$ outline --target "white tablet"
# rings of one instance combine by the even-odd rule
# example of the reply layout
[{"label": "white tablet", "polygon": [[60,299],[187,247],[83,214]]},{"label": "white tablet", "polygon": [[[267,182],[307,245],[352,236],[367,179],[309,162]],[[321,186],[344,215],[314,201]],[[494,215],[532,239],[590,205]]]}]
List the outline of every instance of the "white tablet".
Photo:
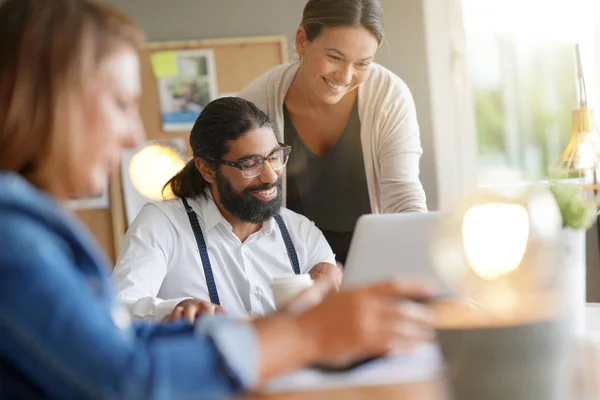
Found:
[{"label": "white tablet", "polygon": [[433,242],[435,231],[438,227],[444,214],[440,212],[420,213],[370,214],[360,217],[355,228],[344,270],[342,288],[390,280],[394,278],[425,278],[438,286],[437,297],[451,294],[450,290],[440,277],[433,262]]}]

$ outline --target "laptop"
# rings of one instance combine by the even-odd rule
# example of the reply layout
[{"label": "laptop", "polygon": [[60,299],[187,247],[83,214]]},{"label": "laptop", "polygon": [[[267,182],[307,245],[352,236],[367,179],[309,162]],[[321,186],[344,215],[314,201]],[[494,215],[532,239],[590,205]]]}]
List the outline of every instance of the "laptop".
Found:
[{"label": "laptop", "polygon": [[445,214],[440,212],[420,213],[372,214],[361,216],[357,222],[346,261],[342,285],[342,289],[379,282],[388,281],[393,278],[424,279],[433,283],[438,288],[435,297],[451,295],[451,291],[441,278],[435,267],[433,254],[435,235]]}]

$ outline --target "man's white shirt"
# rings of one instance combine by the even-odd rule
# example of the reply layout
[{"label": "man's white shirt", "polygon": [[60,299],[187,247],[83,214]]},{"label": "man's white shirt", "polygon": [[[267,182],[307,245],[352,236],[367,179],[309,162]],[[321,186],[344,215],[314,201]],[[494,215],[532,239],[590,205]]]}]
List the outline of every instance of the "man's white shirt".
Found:
[{"label": "man's white shirt", "polygon": [[[210,301],[204,271],[195,237],[181,198],[146,204],[128,228],[113,275],[118,297],[130,310],[138,318],[162,319],[181,301],[192,298]],[[244,317],[266,314],[275,310],[270,284],[272,279],[294,274],[282,235],[274,219],[267,220],[259,231],[249,236],[243,244],[233,232],[231,225],[223,216],[212,199],[200,196],[187,201],[196,213],[204,236],[221,305],[231,316]],[[323,234],[308,218],[282,207],[280,213],[286,225],[298,256],[301,273],[306,273],[317,264],[324,262],[335,264],[335,257]]]}]

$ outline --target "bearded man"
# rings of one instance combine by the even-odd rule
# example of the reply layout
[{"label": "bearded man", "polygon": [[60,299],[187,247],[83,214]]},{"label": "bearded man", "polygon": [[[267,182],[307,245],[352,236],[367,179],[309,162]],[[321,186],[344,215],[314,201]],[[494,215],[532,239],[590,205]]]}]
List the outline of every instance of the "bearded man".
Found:
[{"label": "bearded man", "polygon": [[118,297],[136,318],[161,320],[182,317],[192,321],[204,313],[224,312],[244,318],[264,315],[276,309],[270,286],[272,279],[299,274],[310,274],[314,280],[327,281],[334,290],[341,284],[342,274],[329,244],[319,229],[307,218],[283,207],[282,175],[292,148],[277,142],[270,119],[251,102],[234,97],[216,99],[206,106],[199,116],[190,134],[190,145],[194,158],[164,186],[174,195],[172,199],[146,204],[129,227],[113,275]]}]

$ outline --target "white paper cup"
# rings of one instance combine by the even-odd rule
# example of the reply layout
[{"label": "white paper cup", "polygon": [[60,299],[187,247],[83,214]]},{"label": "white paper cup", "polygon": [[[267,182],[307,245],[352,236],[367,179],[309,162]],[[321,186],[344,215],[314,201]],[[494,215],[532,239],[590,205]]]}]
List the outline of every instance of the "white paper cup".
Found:
[{"label": "white paper cup", "polygon": [[276,310],[279,309],[289,302],[293,298],[305,289],[309,287],[313,286],[314,282],[309,274],[301,274],[299,275],[295,275],[277,278],[273,279],[271,283],[271,289],[273,293]]}]

